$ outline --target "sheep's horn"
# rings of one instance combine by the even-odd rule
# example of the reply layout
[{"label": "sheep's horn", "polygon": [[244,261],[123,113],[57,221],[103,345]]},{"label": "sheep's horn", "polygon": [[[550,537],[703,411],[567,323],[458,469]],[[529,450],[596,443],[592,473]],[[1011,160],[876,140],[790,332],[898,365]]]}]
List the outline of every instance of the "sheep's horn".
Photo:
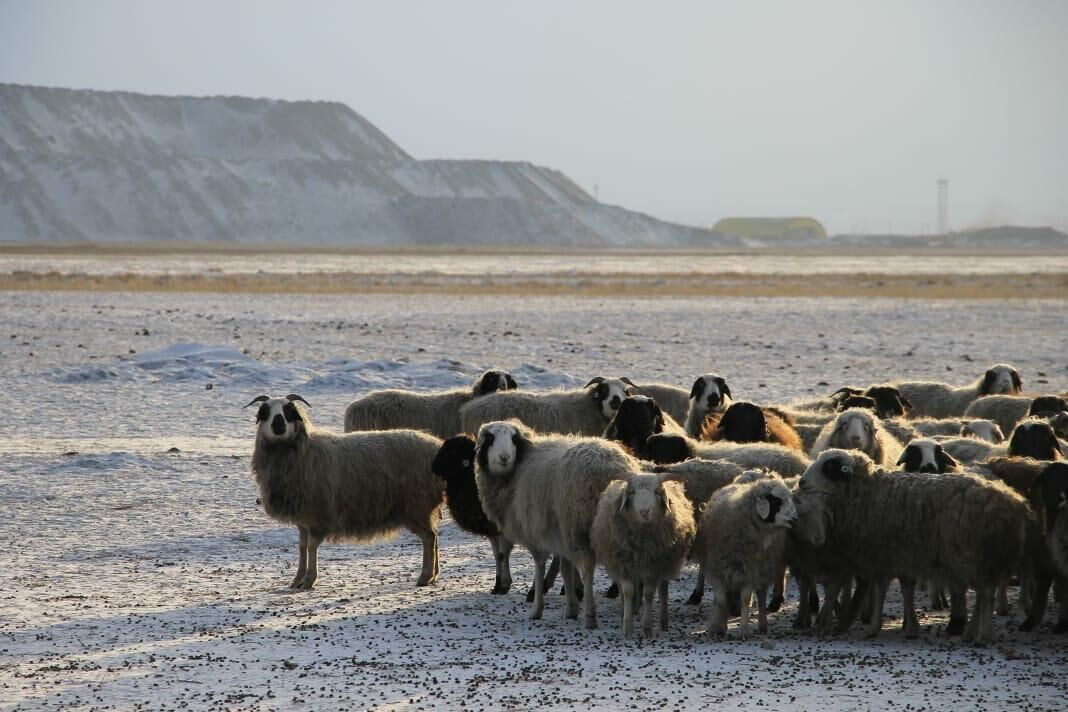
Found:
[{"label": "sheep's horn", "polygon": [[598,376],[590,380],[583,388],[587,388],[592,385],[600,383],[605,380],[604,377]]},{"label": "sheep's horn", "polygon": [[621,377],[620,380],[628,385],[632,386],[637,387],[629,378],[625,377]]},{"label": "sheep's horn", "polygon": [[260,395],[255,398],[249,403],[242,408],[247,408],[251,406],[256,403],[263,402],[270,400],[269,396],[265,395]]},{"label": "sheep's horn", "polygon": [[309,403],[301,396],[297,394],[290,394],[286,396],[287,400],[292,401],[298,401],[303,403],[309,407],[311,407],[310,403]]}]

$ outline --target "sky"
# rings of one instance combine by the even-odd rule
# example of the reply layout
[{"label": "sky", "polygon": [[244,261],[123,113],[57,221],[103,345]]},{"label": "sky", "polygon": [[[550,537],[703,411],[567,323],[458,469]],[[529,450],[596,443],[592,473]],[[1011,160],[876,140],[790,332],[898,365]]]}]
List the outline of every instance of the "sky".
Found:
[{"label": "sky", "polygon": [[0,82],[151,93],[335,100],[350,105],[416,158],[462,158],[528,161],[560,170],[603,201],[686,224],[708,225],[725,216],[812,215],[834,232],[932,232],[936,224],[936,180],[949,180],[949,225],[959,230],[1006,223],[1068,228],[1068,0],[825,2],[614,2],[493,0],[345,2],[211,2],[0,0]]}]

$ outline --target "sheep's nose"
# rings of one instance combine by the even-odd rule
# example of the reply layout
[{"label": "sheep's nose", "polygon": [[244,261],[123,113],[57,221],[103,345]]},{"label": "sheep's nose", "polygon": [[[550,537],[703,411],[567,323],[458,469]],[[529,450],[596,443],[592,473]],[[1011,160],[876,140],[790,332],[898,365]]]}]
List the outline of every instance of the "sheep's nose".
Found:
[{"label": "sheep's nose", "polygon": [[935,473],[936,469],[934,465],[928,463],[921,466],[920,471],[922,473]]},{"label": "sheep's nose", "polygon": [[281,435],[285,433],[286,425],[284,417],[280,414],[276,414],[271,421],[271,426],[272,432],[276,435]]},{"label": "sheep's nose", "polygon": [[719,397],[715,395],[711,395],[707,397],[707,408],[714,408],[718,405],[719,401]]},{"label": "sheep's nose", "polygon": [[614,410],[618,410],[621,404],[621,400],[618,396],[614,396],[610,401],[610,407]]},{"label": "sheep's nose", "polygon": [[862,438],[859,436],[855,435],[851,437],[851,440],[853,444],[859,446],[862,442]]}]

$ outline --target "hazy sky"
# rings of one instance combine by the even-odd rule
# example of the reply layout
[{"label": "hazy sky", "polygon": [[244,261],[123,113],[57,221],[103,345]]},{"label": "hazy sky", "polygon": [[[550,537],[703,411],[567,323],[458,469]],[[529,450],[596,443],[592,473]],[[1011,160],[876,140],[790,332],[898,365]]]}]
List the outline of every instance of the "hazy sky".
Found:
[{"label": "hazy sky", "polygon": [[1001,223],[1068,225],[1068,1],[850,2],[506,2],[502,0],[343,2],[197,2],[0,0],[0,82],[192,95],[224,94],[345,101],[416,157],[522,159],[560,169],[603,200],[685,223],[708,224],[727,215],[813,214],[834,231],[927,231],[935,228],[936,178],[949,179],[951,225],[956,228]]}]

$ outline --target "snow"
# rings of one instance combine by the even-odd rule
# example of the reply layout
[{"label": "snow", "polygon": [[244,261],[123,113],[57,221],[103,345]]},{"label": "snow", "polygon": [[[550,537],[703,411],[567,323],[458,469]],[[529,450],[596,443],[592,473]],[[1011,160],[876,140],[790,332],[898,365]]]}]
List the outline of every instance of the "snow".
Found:
[{"label": "snow", "polygon": [[687,384],[695,373],[724,372],[738,396],[772,401],[825,392],[839,382],[862,383],[904,374],[966,382],[995,361],[1013,362],[1034,390],[1066,390],[1068,375],[1062,345],[1049,340],[1063,329],[1064,301],[1012,301],[981,309],[972,302],[806,299],[584,299],[261,295],[79,294],[0,292],[0,387],[8,397],[0,430],[0,561],[9,578],[0,593],[0,707],[7,709],[114,708],[277,709],[575,707],[585,708],[751,706],[821,709],[881,707],[1064,708],[1066,648],[1049,630],[1057,604],[1038,634],[1018,634],[1019,610],[996,622],[995,645],[982,650],[942,636],[945,615],[922,610],[923,638],[906,642],[899,629],[900,597],[892,590],[883,633],[871,642],[859,632],[822,640],[790,628],[797,592],[792,586],[784,612],[772,616],[772,632],[746,642],[703,639],[707,605],[700,612],[681,602],[694,583],[692,566],[671,586],[671,630],[652,642],[622,640],[616,602],[599,599],[600,630],[563,619],[563,598],[551,595],[543,621],[527,621],[524,595],[533,567],[522,549],[513,555],[514,588],[506,597],[489,595],[494,570],[487,544],[444,522],[439,584],[415,589],[420,547],[410,534],[371,545],[324,545],[316,590],[298,593],[285,588],[295,567],[295,532],[265,517],[248,472],[253,416],[241,407],[257,394],[299,392],[312,402],[311,416],[323,427],[339,428],[344,407],[354,396],[376,387],[446,388],[468,383],[485,367],[507,367],[527,389],[575,385],[598,373]]}]

